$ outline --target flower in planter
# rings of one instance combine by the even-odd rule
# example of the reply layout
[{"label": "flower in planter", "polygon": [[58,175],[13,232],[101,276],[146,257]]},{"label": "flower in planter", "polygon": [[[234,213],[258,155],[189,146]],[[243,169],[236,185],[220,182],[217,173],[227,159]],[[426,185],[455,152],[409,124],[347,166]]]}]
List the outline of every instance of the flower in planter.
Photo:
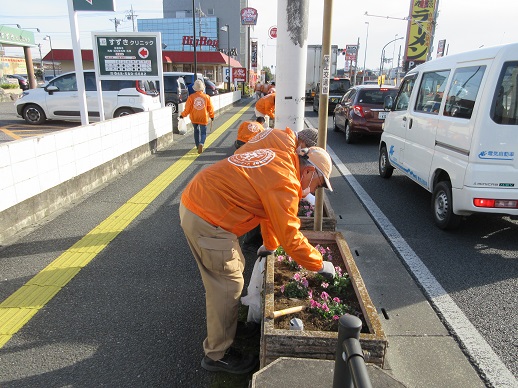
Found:
[{"label": "flower in planter", "polygon": [[308,296],[309,289],[308,288],[309,284],[305,274],[297,272],[289,282],[289,283],[284,286],[281,286],[281,291],[285,296],[289,298],[306,299]]},{"label": "flower in planter", "polygon": [[303,199],[299,202],[298,213],[297,215],[300,217],[313,217],[314,213],[315,207],[309,203],[309,202]]}]

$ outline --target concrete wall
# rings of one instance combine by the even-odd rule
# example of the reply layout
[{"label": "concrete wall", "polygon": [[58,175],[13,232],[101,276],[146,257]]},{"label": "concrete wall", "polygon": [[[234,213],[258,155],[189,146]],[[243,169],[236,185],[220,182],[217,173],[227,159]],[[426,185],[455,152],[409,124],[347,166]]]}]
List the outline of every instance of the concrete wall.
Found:
[{"label": "concrete wall", "polygon": [[[0,244],[19,231],[58,210],[145,159],[158,150],[173,144],[173,123],[170,107],[152,111],[140,113],[33,137],[0,144]],[[241,98],[240,92],[234,92],[211,97],[215,111],[221,111],[230,107]]]}]

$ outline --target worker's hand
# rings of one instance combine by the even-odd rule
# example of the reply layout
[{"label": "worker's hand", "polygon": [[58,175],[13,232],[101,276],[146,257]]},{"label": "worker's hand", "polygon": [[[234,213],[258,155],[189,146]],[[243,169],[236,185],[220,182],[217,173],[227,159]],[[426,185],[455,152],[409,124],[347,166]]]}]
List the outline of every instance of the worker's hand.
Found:
[{"label": "worker's hand", "polygon": [[258,250],[257,252],[257,256],[260,257],[265,257],[274,253],[274,251],[269,250],[263,245],[261,245]]},{"label": "worker's hand", "polygon": [[322,269],[317,272],[326,278],[326,279],[330,281],[334,278],[335,274],[335,269],[332,262],[327,261],[323,261],[323,265]]}]

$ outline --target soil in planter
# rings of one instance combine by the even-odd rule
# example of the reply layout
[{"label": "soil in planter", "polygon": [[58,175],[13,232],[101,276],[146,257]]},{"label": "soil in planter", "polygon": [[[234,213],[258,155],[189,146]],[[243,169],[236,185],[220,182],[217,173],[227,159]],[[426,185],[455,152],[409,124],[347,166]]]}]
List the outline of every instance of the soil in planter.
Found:
[{"label": "soil in planter", "polygon": [[[307,307],[303,311],[275,318],[274,325],[276,329],[290,329],[289,321],[293,318],[300,318],[304,326],[304,331],[338,331],[338,321],[334,320],[325,320],[321,317],[309,309],[310,304],[308,300],[301,300],[289,298],[282,294],[280,286],[287,285],[297,271],[293,270],[286,264],[275,261],[274,280],[274,307],[276,311],[285,309],[291,307],[303,305]],[[361,308],[352,285],[348,286],[344,293],[338,295],[332,293],[327,289],[317,287],[315,281],[308,277],[309,287],[318,293],[325,291],[329,293],[331,297],[339,297],[346,304],[350,307],[350,313],[359,317],[362,321],[362,332],[367,333],[369,332],[361,310]],[[343,273],[347,272],[337,244],[325,244],[331,250],[333,266],[341,268]]]}]

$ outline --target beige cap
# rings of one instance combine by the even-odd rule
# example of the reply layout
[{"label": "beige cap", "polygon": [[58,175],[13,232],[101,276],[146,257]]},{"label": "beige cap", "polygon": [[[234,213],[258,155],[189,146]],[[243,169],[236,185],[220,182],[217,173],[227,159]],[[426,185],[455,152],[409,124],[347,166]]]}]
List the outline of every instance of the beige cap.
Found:
[{"label": "beige cap", "polygon": [[199,79],[198,79],[194,82],[193,89],[196,91],[204,91],[205,89],[205,85],[203,81]]},{"label": "beige cap", "polygon": [[332,188],[329,180],[332,169],[332,162],[330,157],[326,150],[320,147],[314,146],[308,148],[306,154],[309,162],[321,173],[324,178],[327,188],[332,192]]},{"label": "beige cap", "polygon": [[303,141],[307,147],[317,146],[318,135],[318,131],[314,128],[306,128],[296,133],[299,141]]}]

